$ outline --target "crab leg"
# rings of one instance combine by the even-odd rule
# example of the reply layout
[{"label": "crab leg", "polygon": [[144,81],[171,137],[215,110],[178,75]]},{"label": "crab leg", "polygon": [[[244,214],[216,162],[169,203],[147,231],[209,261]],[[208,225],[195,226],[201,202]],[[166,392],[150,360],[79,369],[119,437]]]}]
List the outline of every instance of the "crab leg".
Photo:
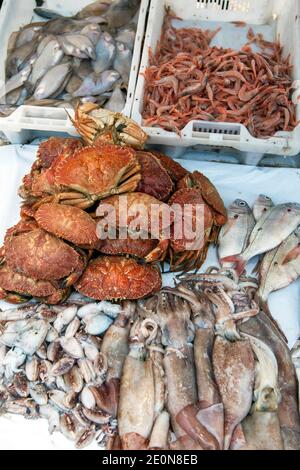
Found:
[{"label": "crab leg", "polygon": [[131,330],[130,337],[130,350],[125,360],[121,381],[120,392],[120,398],[118,416],[119,433],[122,444],[123,450],[137,450],[145,448],[147,441],[150,436],[154,422],[155,392],[153,366],[153,362],[147,351],[147,344],[151,344],[157,333],[157,326],[153,320],[137,320]]}]

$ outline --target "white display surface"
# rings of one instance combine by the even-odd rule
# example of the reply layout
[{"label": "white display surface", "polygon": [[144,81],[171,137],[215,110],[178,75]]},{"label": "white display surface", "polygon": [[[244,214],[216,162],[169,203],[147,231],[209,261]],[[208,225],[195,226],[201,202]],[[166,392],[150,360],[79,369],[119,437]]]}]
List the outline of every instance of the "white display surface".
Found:
[{"label": "white display surface", "polygon": [[[186,160],[180,160],[181,164],[190,171],[198,170],[204,173],[217,187],[227,207],[236,198],[245,199],[251,206],[259,194],[265,194],[271,197],[275,203],[300,202],[300,170],[294,169],[275,169]],[[19,219],[19,210],[20,200],[17,196],[17,190],[24,174],[28,172],[34,160],[37,146],[7,146],[0,148],[0,242],[2,242],[6,229],[15,224]],[[46,420],[29,421],[19,416],[0,416],[0,450],[9,449],[54,449],[74,449],[74,444],[59,433],[49,436]],[[271,294],[269,303],[272,314],[280,324],[292,346],[300,334],[300,280],[284,290]],[[215,247],[210,247],[208,258],[202,270],[218,264]],[[164,285],[173,285],[173,275],[164,275]],[[254,261],[247,266],[249,275],[255,264]],[[4,302],[0,302],[0,306],[3,310],[9,305]],[[89,449],[98,448],[95,442]],[[196,157],[201,158],[200,153]]]}]

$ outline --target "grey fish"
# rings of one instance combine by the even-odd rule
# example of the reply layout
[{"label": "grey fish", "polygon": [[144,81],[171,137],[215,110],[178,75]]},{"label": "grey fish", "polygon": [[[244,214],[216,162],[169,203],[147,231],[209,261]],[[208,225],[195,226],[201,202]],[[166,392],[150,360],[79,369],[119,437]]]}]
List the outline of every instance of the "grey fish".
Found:
[{"label": "grey fish", "polygon": [[0,91],[0,99],[4,97],[7,94],[23,85],[27,80],[31,72],[31,65],[28,64],[25,68],[15,75],[8,80],[6,82],[1,88]]},{"label": "grey fish", "polygon": [[65,54],[73,56],[84,59],[86,58],[90,58],[94,60],[96,59],[95,49],[93,44],[90,39],[86,36],[81,34],[67,34],[60,37],[59,36],[59,40]]},{"label": "grey fish", "polygon": [[37,100],[48,98],[53,96],[60,88],[67,78],[71,71],[71,67],[70,64],[59,64],[48,71],[45,75],[40,81],[37,86],[33,97]]},{"label": "grey fish", "polygon": [[[66,92],[70,94],[71,95],[77,90],[79,89],[82,83],[82,81],[77,75],[73,74],[69,80],[66,86]],[[71,98],[72,100],[72,95]]]},{"label": "grey fish", "polygon": [[256,224],[250,237],[249,245],[243,253],[239,255],[228,257],[221,261],[236,263],[236,269],[238,274],[242,273],[247,262],[248,261],[257,255],[267,252],[277,247],[297,228],[300,223],[300,204],[294,203],[289,203],[285,204],[281,204],[273,207],[266,212],[263,215]]},{"label": "grey fish", "polygon": [[30,78],[30,82],[35,85],[39,79],[43,77],[49,69],[60,63],[61,60],[64,54],[60,45],[57,40],[51,40],[46,46],[43,51],[40,55],[36,60],[33,66],[32,70],[32,74]]},{"label": "grey fish", "polygon": [[94,72],[90,61],[85,59],[81,60],[81,61],[78,59],[75,60],[79,60],[79,65],[73,65],[73,69],[75,74],[82,80],[84,80],[86,76]]},{"label": "grey fish", "polygon": [[258,268],[260,285],[257,295],[262,305],[266,303],[270,294],[275,291],[282,289],[294,282],[299,278],[300,274],[300,225],[287,239],[283,241],[281,245],[266,254],[260,263]]},{"label": "grey fish", "polygon": [[49,34],[45,36],[44,36],[42,40],[39,43],[36,51],[38,55],[39,56],[43,51],[49,42],[53,40],[56,40],[56,36],[54,35]]},{"label": "grey fish", "polygon": [[106,16],[108,24],[111,29],[115,28],[119,28],[125,25],[134,17],[138,10],[140,5],[140,0],[115,0],[110,7],[107,12]]},{"label": "grey fish", "polygon": [[40,26],[32,26],[34,27],[30,28],[21,29],[18,35],[15,45],[16,48],[20,47],[27,43],[32,41],[32,40],[37,38],[42,27]]},{"label": "grey fish", "polygon": [[91,95],[98,95],[103,93],[113,88],[113,87],[120,77],[119,73],[113,70],[107,70],[100,74],[93,73],[86,77],[83,81],[81,86],[72,96],[76,97]]},{"label": "grey fish", "polygon": [[82,19],[93,16],[100,16],[106,13],[112,2],[111,0],[107,0],[105,1],[95,1],[92,3],[88,5],[78,12],[75,16],[75,18]]},{"label": "grey fish", "polygon": [[37,47],[36,41],[33,40],[16,49],[7,57],[6,64],[6,76],[9,78],[16,74],[20,69],[23,64],[26,65],[30,56],[34,53]]},{"label": "grey fish", "polygon": [[96,51],[96,59],[92,64],[93,68],[96,73],[100,73],[111,68],[116,54],[116,45],[114,40],[109,33],[105,32],[101,36],[96,46],[95,53]]},{"label": "grey fish", "polygon": [[87,36],[95,47],[101,35],[101,29],[99,25],[95,23],[91,23],[93,24],[86,25],[80,32],[80,34]]},{"label": "grey fish", "polygon": [[43,18],[48,19],[58,19],[67,17],[67,15],[63,15],[53,10],[41,7],[37,7],[33,9],[34,13]]},{"label": "grey fish", "polygon": [[265,212],[269,209],[274,206],[272,199],[265,195],[259,195],[259,196],[255,202],[253,208],[253,214],[256,221],[258,221]]},{"label": "grey fish", "polygon": [[122,91],[118,85],[114,90],[110,98],[105,105],[104,108],[113,112],[120,112],[124,109],[126,102],[124,95]]},{"label": "grey fish", "polygon": [[116,56],[113,63],[113,68],[117,71],[118,71],[122,78],[124,86],[125,85],[127,85],[129,81],[129,77],[131,68],[132,58],[132,52],[126,45],[122,43],[118,43],[117,45],[116,52]]},{"label": "grey fish", "polygon": [[136,33],[135,28],[131,27],[126,27],[121,30],[118,33],[115,37],[115,41],[118,42],[125,44],[130,50],[133,50],[135,41]]},{"label": "grey fish", "polygon": [[[237,255],[243,252],[246,248],[248,244],[250,236],[255,225],[255,220],[253,216],[252,211],[247,202],[237,199],[228,207],[228,221],[221,229],[218,240],[218,254],[220,259],[230,256]],[[226,263],[222,263],[222,266],[227,265]]]}]

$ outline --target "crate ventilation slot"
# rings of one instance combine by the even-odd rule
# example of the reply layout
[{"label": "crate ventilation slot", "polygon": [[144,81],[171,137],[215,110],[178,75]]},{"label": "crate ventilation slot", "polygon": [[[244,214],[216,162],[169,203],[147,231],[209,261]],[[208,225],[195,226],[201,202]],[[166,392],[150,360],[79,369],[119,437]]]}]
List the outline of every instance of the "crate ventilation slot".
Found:
[{"label": "crate ventilation slot", "polygon": [[194,123],[193,126],[193,132],[217,134],[236,136],[240,136],[240,127],[238,126],[229,126],[223,127],[219,125],[213,126],[213,125]]},{"label": "crate ventilation slot", "polygon": [[211,8],[218,10],[245,12],[249,12],[250,10],[250,3],[252,3],[248,0],[197,0],[198,6],[199,8],[206,9]]}]

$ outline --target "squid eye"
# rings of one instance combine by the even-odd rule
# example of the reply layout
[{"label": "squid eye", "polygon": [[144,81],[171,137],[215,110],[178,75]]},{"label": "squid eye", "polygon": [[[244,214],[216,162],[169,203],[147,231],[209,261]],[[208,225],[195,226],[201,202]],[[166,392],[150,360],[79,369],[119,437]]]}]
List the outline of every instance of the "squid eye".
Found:
[{"label": "squid eye", "polygon": [[266,196],[264,196],[264,197],[266,201],[270,201],[272,199],[270,197]]},{"label": "squid eye", "polygon": [[245,207],[246,205],[247,204],[243,201],[240,201],[239,205],[242,207]]}]

